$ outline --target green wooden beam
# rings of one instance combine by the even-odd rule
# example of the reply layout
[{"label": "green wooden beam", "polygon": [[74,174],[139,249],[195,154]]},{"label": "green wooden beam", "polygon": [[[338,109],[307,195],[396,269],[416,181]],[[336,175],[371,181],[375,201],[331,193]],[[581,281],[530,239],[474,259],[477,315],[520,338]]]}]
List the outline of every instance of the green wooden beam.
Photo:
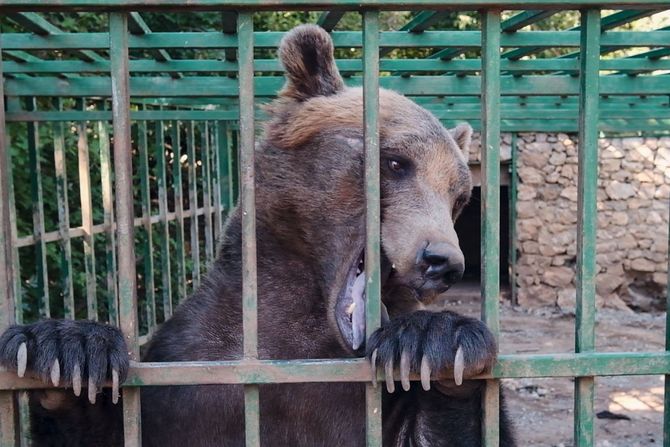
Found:
[{"label": "green wooden beam", "polygon": [[[236,97],[238,93],[238,83],[236,79],[220,78],[215,83],[206,77],[188,77],[176,80],[164,77],[132,77],[130,81],[132,96],[136,98],[143,97]],[[86,77],[65,79],[54,78],[50,81],[43,77],[39,78],[7,79],[5,83],[6,94],[13,96],[27,96],[108,97],[112,87],[109,78]],[[480,76],[417,76],[415,77],[380,77],[380,85],[407,95],[424,96],[446,95],[453,96],[468,96],[480,94]],[[579,90],[578,81],[570,76],[562,75],[552,76],[501,76],[502,95],[577,95]],[[601,76],[601,95],[667,95],[670,78],[663,76],[630,77],[632,76]],[[283,77],[254,77],[255,93],[259,96],[272,97],[283,85]],[[350,85],[361,85],[361,77],[350,77],[345,82]]]},{"label": "green wooden beam", "polygon": [[[18,12],[7,14],[8,18],[27,29],[27,30],[40,36],[46,37],[63,33],[63,31],[50,23],[40,15],[35,13]],[[80,51],[71,51],[70,53],[83,60],[91,62],[105,60],[93,51],[83,50]]]},{"label": "green wooden beam", "polygon": [[346,12],[347,11],[326,11],[322,13],[317,20],[317,24],[330,33],[337,25]]},{"label": "green wooden beam", "polygon": [[[440,0],[269,0],[191,0],[186,3],[182,0],[41,0],[38,4],[33,0],[0,0],[0,6],[9,11],[62,11],[66,8],[91,11],[104,10],[120,10],[131,11],[154,10],[158,8],[189,11],[222,10],[230,11],[239,10],[263,11],[268,10],[303,10],[307,7],[312,10],[375,8],[391,10],[443,9],[466,10],[502,7],[498,0],[456,0],[446,5]],[[667,0],[574,0],[569,4],[571,8],[594,6],[610,9],[618,9],[622,7],[643,9],[667,6]],[[507,0],[503,5],[509,9],[565,9],[568,5],[563,0]]]},{"label": "green wooden beam", "polygon": [[[7,50],[106,50],[109,46],[109,33],[95,32],[97,33],[62,33],[45,36],[23,33],[3,33],[3,47]],[[129,36],[129,49],[155,49],[176,48],[199,49],[238,48],[238,36],[214,32],[156,32],[148,34]],[[410,33],[398,31],[380,32],[380,46],[394,48],[414,48],[419,47],[480,49],[481,31],[427,31],[420,33]],[[539,48],[579,47],[579,33],[573,29],[568,31],[523,31],[501,35],[501,47],[528,48],[534,49]],[[650,32],[632,31],[611,31],[603,33],[601,45],[620,48],[639,47],[670,47],[670,31],[659,30]],[[334,46],[346,48],[363,46],[361,32],[349,31],[332,32]],[[259,32],[254,35],[257,48],[276,48],[285,34],[284,32]]]},{"label": "green wooden beam", "polygon": [[[149,27],[138,12],[131,12],[128,16],[129,29],[132,34],[137,35],[145,35],[153,33]],[[156,61],[163,62],[171,61],[172,59],[166,49],[155,49],[150,51],[154,56]],[[176,73],[171,73],[171,76],[175,78],[180,78],[182,74]]]}]

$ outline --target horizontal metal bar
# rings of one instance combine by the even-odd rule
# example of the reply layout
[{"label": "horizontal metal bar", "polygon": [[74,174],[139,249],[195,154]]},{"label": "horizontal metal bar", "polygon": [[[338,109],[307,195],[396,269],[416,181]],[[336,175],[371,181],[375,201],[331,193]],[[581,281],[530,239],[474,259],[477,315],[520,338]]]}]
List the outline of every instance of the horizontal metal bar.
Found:
[{"label": "horizontal metal bar", "polygon": [[[229,121],[238,119],[238,112],[233,110],[139,110],[141,111],[130,111],[131,120],[137,121],[186,120],[200,121],[215,120]],[[112,111],[74,111],[15,111],[7,113],[6,122],[30,122],[53,121],[111,121]]]},{"label": "horizontal metal bar", "polygon": [[92,11],[101,10],[107,11],[112,10],[138,11],[149,10],[186,10],[190,11],[203,10],[231,11],[238,10],[303,10],[308,7],[310,10],[343,9],[357,10],[372,7],[379,9],[403,10],[430,9],[471,10],[481,8],[524,9],[560,9],[598,6],[609,9],[624,9],[628,8],[647,9],[667,5],[667,0],[576,0],[566,3],[562,0],[508,0],[503,3],[496,0],[456,0],[448,3],[438,0],[232,0],[190,0],[186,2],[182,0],[39,0],[0,0],[0,7],[10,10],[31,11],[62,11],[68,9]]},{"label": "horizontal metal bar", "polygon": [[[136,35],[129,35],[129,48],[134,49],[156,49],[177,48],[200,49],[236,48],[240,45],[236,35],[214,32],[155,32],[150,34]],[[64,33],[45,36],[23,33],[3,33],[3,49],[8,50],[38,50],[93,49],[104,50],[109,48],[109,33]],[[401,48],[427,47],[436,48],[480,48],[481,33],[477,31],[427,31],[420,33],[411,33],[399,31],[380,32],[380,47]],[[527,47],[536,48],[579,47],[579,31],[526,31],[505,34],[501,35],[501,47],[523,48]],[[612,47],[670,47],[670,31],[609,31],[602,34],[602,45]],[[362,47],[362,37],[360,32],[352,31],[332,32],[334,47]],[[276,48],[285,34],[284,32],[256,32],[254,36],[257,48]]]},{"label": "horizontal metal bar", "polygon": [[[556,104],[547,99],[546,103],[538,104],[504,104],[501,110],[503,118],[510,119],[532,119],[537,118],[538,114],[547,114],[545,120],[555,120],[572,119],[578,111],[576,104]],[[652,104],[648,105],[609,104],[603,103],[600,107],[603,119],[612,119],[616,118],[629,119],[655,118],[660,119],[670,118],[670,108],[667,104],[663,105]],[[238,121],[240,112],[236,109],[221,111],[214,110],[210,111],[197,110],[181,111],[144,111],[140,119],[131,112],[131,119],[141,121],[157,121],[164,120],[167,112],[175,119],[203,121]],[[101,116],[107,112],[93,112],[94,116],[88,116],[89,112],[76,111],[66,112],[46,112],[19,111],[6,113],[7,122],[54,122],[63,121],[67,122],[86,121],[105,121]],[[479,104],[457,103],[452,105],[442,104],[424,104],[423,107],[429,110],[439,119],[460,119],[464,120],[479,119]],[[256,113],[256,119],[262,120],[267,117],[261,110]]]},{"label": "horizontal metal bar", "polygon": [[[150,219],[151,224],[157,224],[163,221],[171,222],[177,219],[177,214],[174,212],[168,212],[165,218],[159,215],[152,215]],[[32,235],[28,236],[18,237],[15,243],[17,247],[25,247],[33,245],[37,243],[37,239]],[[60,231],[53,231],[44,233],[41,240],[47,243],[60,241],[62,239]],[[70,228],[66,235],[67,237],[74,238],[86,236],[88,234],[83,226]],[[109,225],[102,224],[92,225],[92,230],[90,234],[101,234],[109,230]],[[134,217],[134,227],[141,227],[144,223],[143,217]],[[201,216],[206,214],[206,209],[202,207],[195,211],[195,216]],[[191,215],[191,210],[184,210],[185,218],[196,217]],[[115,225],[112,223],[112,229],[115,229]],[[210,213],[214,213],[214,210],[209,210]]]},{"label": "horizontal metal bar", "polygon": [[[367,361],[363,359],[326,359],[322,360],[250,360],[206,362],[132,363],[125,386],[207,385],[212,384],[257,384],[290,383],[353,382],[367,382],[372,380],[371,370]],[[670,352],[601,352],[577,354],[500,355],[492,373],[478,376],[477,379],[495,378],[499,379],[520,378],[613,376],[644,375],[662,375],[670,372]],[[47,388],[53,387],[36,379],[20,378],[13,372],[0,369],[0,390]],[[450,372],[446,371],[440,378],[451,378]],[[378,379],[383,380],[383,372],[379,371]],[[420,380],[419,376],[413,375],[411,380]]]},{"label": "horizontal metal bar", "polygon": [[[235,73],[238,69],[237,62],[222,60],[173,60],[165,62],[150,60],[130,60],[130,72],[137,73],[188,72],[195,73]],[[385,59],[380,61],[380,71],[411,72],[430,72],[439,71],[462,72],[475,72],[481,70],[481,61],[477,59],[453,60],[431,59]],[[40,61],[30,62],[5,62],[4,72],[13,74],[24,73],[40,74],[83,73],[108,73],[110,68],[109,62],[59,61]],[[501,61],[501,68],[506,71],[515,72],[559,71],[579,71],[579,62],[575,59],[554,58],[550,59],[515,60],[506,59]],[[670,70],[670,59],[627,58],[625,59],[607,59],[601,61],[601,70],[635,71],[640,70]],[[278,60],[261,60],[254,61],[254,70],[258,72],[283,72],[284,68]],[[335,61],[340,72],[362,72],[362,61],[358,59],[343,59]]]},{"label": "horizontal metal bar", "polygon": [[[235,79],[220,77],[214,82],[208,77],[186,77],[182,79],[172,79],[168,77],[132,77],[130,81],[132,97],[238,97],[238,83]],[[62,96],[69,97],[91,96],[108,97],[111,90],[110,78],[68,78],[70,79],[25,77],[18,79],[7,79],[5,83],[5,93],[9,96]],[[481,81],[479,76],[416,76],[410,77],[380,77],[380,85],[406,95],[426,96],[435,95],[467,96],[480,94]],[[501,95],[578,95],[579,83],[577,78],[565,75],[549,76],[502,76],[501,81]],[[632,77],[625,75],[615,76],[601,76],[601,95],[667,95],[670,85],[670,76],[654,76]],[[273,96],[282,88],[284,81],[282,77],[259,77],[254,78],[254,87],[257,96]],[[348,85],[361,86],[361,78],[357,76],[346,79]]]}]

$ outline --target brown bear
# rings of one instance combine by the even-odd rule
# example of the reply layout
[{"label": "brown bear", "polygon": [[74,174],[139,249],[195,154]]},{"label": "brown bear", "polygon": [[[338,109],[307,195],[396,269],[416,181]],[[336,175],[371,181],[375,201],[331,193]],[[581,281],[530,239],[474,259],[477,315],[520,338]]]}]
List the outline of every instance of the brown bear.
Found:
[{"label": "brown bear", "polygon": [[[400,384],[388,376],[383,399],[383,445],[388,446],[480,446],[482,411],[480,381],[460,381],[489,369],[497,357],[494,337],[482,322],[447,311],[433,312],[424,309],[463,274],[464,262],[453,223],[469,199],[473,182],[465,159],[472,130],[467,124],[447,131],[433,115],[406,98],[389,90],[380,90],[381,195],[382,205],[382,298],[385,312],[383,325],[364,346],[365,216],[362,89],[346,88],[334,63],[332,39],[324,30],[307,24],[290,31],[282,41],[279,54],[287,75],[286,85],[268,109],[269,117],[256,151],[259,353],[261,359],[309,359],[366,356],[388,372],[399,366]],[[51,320],[9,328],[0,338],[0,362],[7,367],[74,387],[73,391],[31,392],[31,409],[34,446],[122,446],[121,405],[115,405],[117,389],[100,391],[104,380],[124,381],[129,365],[122,334],[115,328],[95,322]],[[241,263],[241,212],[238,207],[229,217],[217,259],[200,287],[153,336],[142,359],[146,362],[240,359],[242,354]],[[365,386],[361,383],[309,383],[260,386],[260,435],[263,446],[361,446],[365,444]],[[189,386],[145,387],[141,388],[143,442],[145,446],[244,446],[243,388],[235,385]],[[502,447],[515,446],[508,418],[502,405],[500,439]],[[433,372],[454,370],[455,380],[435,380]],[[421,382],[409,382],[409,372],[420,373]],[[88,384],[87,396],[80,396],[83,382]]]}]

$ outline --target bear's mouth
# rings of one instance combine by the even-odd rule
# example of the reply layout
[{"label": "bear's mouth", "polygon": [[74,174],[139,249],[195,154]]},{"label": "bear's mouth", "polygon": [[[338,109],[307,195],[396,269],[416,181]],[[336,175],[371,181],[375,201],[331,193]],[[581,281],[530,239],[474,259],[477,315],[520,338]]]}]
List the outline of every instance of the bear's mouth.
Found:
[{"label": "bear's mouth", "polygon": [[[355,351],[359,350],[365,342],[366,328],[366,293],[365,293],[367,278],[365,266],[365,251],[363,250],[350,267],[343,287],[339,294],[336,305],[336,320],[340,331],[347,345]],[[381,272],[381,282],[382,287],[390,275],[392,270],[389,262],[382,255]],[[385,305],[381,303],[382,322],[388,321],[389,317]]]}]

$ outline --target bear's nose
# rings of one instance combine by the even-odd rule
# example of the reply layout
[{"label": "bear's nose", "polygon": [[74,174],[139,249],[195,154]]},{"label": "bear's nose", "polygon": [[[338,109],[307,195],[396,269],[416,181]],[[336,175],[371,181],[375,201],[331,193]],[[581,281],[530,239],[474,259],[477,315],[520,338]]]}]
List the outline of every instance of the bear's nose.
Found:
[{"label": "bear's nose", "polygon": [[422,263],[424,267],[424,275],[426,279],[436,282],[435,286],[440,287],[440,283],[450,285],[462,278],[464,271],[464,258],[460,249],[452,244],[447,242],[430,242],[423,250],[421,257]]}]

